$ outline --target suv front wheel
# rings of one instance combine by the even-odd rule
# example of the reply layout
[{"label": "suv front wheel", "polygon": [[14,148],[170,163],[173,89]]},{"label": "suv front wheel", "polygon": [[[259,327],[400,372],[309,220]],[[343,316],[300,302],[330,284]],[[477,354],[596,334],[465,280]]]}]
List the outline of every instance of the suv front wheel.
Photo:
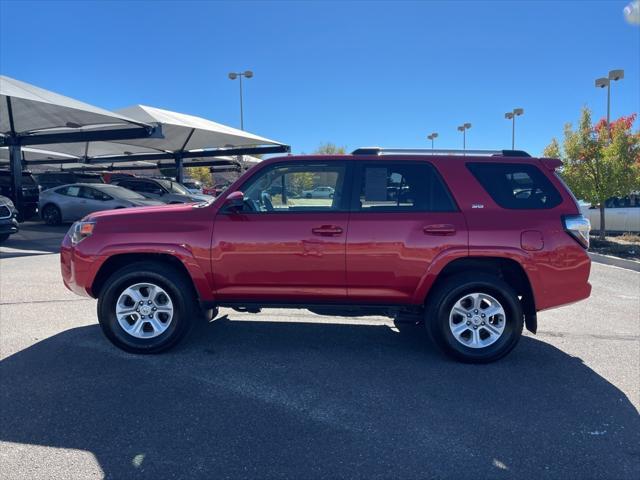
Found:
[{"label": "suv front wheel", "polygon": [[167,265],[144,262],[133,264],[117,271],[108,279],[99,297],[97,308],[99,323],[104,333],[113,344],[126,351],[134,353],[156,353],[167,350],[177,344],[189,331],[198,313],[194,306],[196,301],[191,284],[181,273]]},{"label": "suv front wheel", "polygon": [[508,354],[516,345],[521,335],[523,327],[523,312],[517,295],[513,289],[500,278],[482,273],[470,272],[453,276],[439,285],[430,297],[426,312],[426,325],[432,339],[445,353],[463,362],[476,363],[488,363],[499,359]]}]

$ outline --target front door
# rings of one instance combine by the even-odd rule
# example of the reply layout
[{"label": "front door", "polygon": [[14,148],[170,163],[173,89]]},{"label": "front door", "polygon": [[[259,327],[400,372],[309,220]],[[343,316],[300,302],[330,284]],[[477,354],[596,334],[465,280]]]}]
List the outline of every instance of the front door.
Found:
[{"label": "front door", "polygon": [[[346,297],[345,246],[348,223],[348,199],[345,191],[347,168],[346,161],[306,161],[279,163],[264,167],[239,188],[246,196],[243,208],[237,211],[220,211],[215,219],[211,257],[216,295],[220,301],[232,301],[247,302],[265,300],[282,303],[298,303],[305,300],[322,301],[344,301]],[[331,187],[335,192],[331,198],[309,198],[302,193],[320,187]]]},{"label": "front door", "polygon": [[415,295],[419,284],[433,261],[447,250],[463,255],[467,252],[467,229],[463,214],[459,212],[441,178],[432,165],[424,161],[380,160],[368,162],[359,162],[354,173],[354,186],[347,244],[347,284],[349,301],[358,303],[403,304],[417,302]]}]

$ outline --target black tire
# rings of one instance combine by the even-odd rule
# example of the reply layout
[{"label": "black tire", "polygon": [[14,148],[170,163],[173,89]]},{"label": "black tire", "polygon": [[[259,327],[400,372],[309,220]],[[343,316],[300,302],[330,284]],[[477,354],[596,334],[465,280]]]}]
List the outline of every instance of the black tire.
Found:
[{"label": "black tire", "polygon": [[4,242],[9,238],[10,234],[0,234],[0,244]]},{"label": "black tire", "polygon": [[[506,283],[498,277],[480,272],[476,273],[472,272],[455,275],[438,285],[429,296],[425,314],[425,325],[430,336],[436,345],[446,354],[457,360],[468,363],[487,363],[495,361],[507,355],[517,344],[521,336],[524,320],[522,308],[516,292]],[[454,337],[449,324],[449,315],[456,302],[472,293],[481,293],[489,295],[498,301],[504,309],[505,316],[503,332],[493,344],[480,348],[472,348],[464,345]]]},{"label": "black tire", "polygon": [[[128,352],[143,354],[159,353],[168,350],[173,347],[188,333],[198,317],[202,315],[198,305],[197,298],[190,279],[184,274],[168,265],[150,262],[139,262],[120,269],[111,275],[100,292],[97,307],[98,319],[103,332],[108,339],[117,347]],[[128,333],[120,326],[116,314],[116,303],[124,290],[137,283],[152,283],[162,288],[168,295],[173,305],[173,317],[170,324],[164,332],[153,338],[138,338]]]},{"label": "black tire", "polygon": [[43,209],[42,213],[42,217],[45,223],[49,225],[60,225],[62,222],[62,215],[60,209],[55,205],[51,204],[47,204]]}]

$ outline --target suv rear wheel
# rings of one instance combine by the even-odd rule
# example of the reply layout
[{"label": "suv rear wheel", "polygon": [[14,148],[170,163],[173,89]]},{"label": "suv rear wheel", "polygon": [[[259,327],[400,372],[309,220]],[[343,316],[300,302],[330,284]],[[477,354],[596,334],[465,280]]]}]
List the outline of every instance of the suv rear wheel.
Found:
[{"label": "suv rear wheel", "polygon": [[482,273],[469,272],[451,277],[438,286],[430,298],[426,311],[426,326],[433,340],[445,353],[463,362],[476,363],[487,363],[500,359],[511,351],[516,345],[521,335],[523,326],[523,314],[520,302],[514,290],[500,278]]},{"label": "suv rear wheel", "polygon": [[196,300],[191,284],[182,274],[169,266],[153,263],[143,262],[131,265],[115,272],[107,281],[99,297],[97,309],[99,321],[103,332],[112,343],[123,350],[134,353],[156,353],[167,350],[175,345],[187,334],[199,312],[194,307]]}]

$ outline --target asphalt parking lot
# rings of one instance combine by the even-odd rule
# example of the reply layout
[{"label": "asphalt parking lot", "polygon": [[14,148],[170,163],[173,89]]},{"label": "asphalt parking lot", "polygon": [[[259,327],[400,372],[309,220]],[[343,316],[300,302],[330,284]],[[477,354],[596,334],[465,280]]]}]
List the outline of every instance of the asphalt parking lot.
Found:
[{"label": "asphalt parking lot", "polygon": [[217,320],[199,326],[179,348],[159,356],[134,356],[115,349],[104,339],[96,322],[95,300],[79,298],[66,290],[60,281],[57,248],[65,227],[53,229],[29,223],[0,249],[0,479],[259,478],[477,478],[640,479],[640,273],[594,263],[592,272],[593,296],[587,301],[540,314],[538,336],[527,334],[512,354],[496,364],[481,366],[457,364],[440,356],[425,340],[420,326],[397,324],[380,316],[360,319],[322,317],[303,310],[268,310],[255,316],[224,309]]}]

